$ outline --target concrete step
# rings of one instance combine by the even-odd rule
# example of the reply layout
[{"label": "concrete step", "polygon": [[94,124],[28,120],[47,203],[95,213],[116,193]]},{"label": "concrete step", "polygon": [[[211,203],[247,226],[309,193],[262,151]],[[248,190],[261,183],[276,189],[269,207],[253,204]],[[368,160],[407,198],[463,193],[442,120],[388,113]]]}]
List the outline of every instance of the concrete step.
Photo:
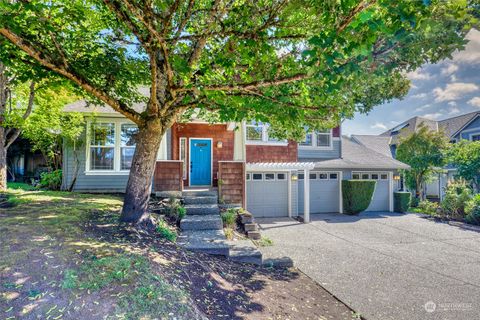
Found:
[{"label": "concrete step", "polygon": [[193,204],[189,205],[185,205],[186,213],[188,215],[215,215],[213,214],[219,215],[220,211],[218,205],[216,204]]},{"label": "concrete step", "polygon": [[254,244],[249,240],[240,240],[236,241],[227,241],[230,246],[229,259],[236,262],[244,263],[248,263],[260,265],[262,264],[262,254]]},{"label": "concrete step", "polygon": [[223,223],[221,217],[217,213],[212,215],[188,215],[183,218],[180,223],[181,230],[219,230],[223,229]]},{"label": "concrete step", "polygon": [[184,198],[184,202],[186,205],[205,204],[218,204],[218,197],[216,196],[189,196]]},{"label": "concrete step", "polygon": [[215,190],[187,190],[182,192],[183,197],[199,197],[218,196],[218,192]]},{"label": "concrete step", "polygon": [[258,231],[258,228],[256,223],[247,223],[243,225],[245,226],[244,227],[245,231],[249,232],[254,231]]},{"label": "concrete step", "polygon": [[229,246],[226,240],[223,230],[203,230],[197,231],[191,230],[189,231],[183,231],[178,238],[177,243],[187,249],[194,251],[198,251],[214,255],[218,255],[229,256]]},{"label": "concrete step", "polygon": [[261,238],[261,233],[258,231],[248,231],[247,234],[248,238],[254,240],[260,240]]}]

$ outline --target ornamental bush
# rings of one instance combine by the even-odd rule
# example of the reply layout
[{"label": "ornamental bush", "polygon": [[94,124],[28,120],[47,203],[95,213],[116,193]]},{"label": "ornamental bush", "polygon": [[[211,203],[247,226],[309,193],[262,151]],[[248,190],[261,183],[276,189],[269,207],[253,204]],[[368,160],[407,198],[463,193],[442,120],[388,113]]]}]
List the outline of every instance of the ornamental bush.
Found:
[{"label": "ornamental bush", "polygon": [[466,215],[465,220],[467,223],[471,224],[480,225],[480,194],[475,195],[471,200],[469,200],[465,208]]},{"label": "ornamental bush", "polygon": [[468,201],[472,199],[472,191],[470,187],[463,180],[460,180],[449,183],[445,190],[445,196],[442,201],[441,206],[447,215],[453,218],[465,218],[465,208]]},{"label": "ornamental bush", "polygon": [[371,202],[373,194],[375,189],[376,181],[370,180],[342,180],[342,190],[344,213],[352,215],[357,214],[367,209]]},{"label": "ornamental bush", "polygon": [[394,211],[396,212],[403,213],[407,211],[409,207],[411,199],[411,192],[400,191],[398,192],[394,192]]},{"label": "ornamental bush", "polygon": [[62,170],[53,170],[55,171],[41,173],[40,178],[40,180],[38,186],[39,187],[43,189],[56,190],[60,190],[62,182]]}]

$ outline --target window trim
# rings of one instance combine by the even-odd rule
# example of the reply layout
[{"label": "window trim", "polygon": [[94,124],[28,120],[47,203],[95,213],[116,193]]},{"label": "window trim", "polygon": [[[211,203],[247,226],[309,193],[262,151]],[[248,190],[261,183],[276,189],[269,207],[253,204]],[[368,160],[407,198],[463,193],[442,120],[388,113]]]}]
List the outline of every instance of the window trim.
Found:
[{"label": "window trim", "polygon": [[[275,172],[264,172],[263,175],[264,181],[266,181],[271,182],[276,181],[276,176]],[[267,175],[273,175],[273,179],[267,179]]]},{"label": "window trim", "polygon": [[[86,151],[85,164],[85,175],[129,175],[130,169],[121,169],[121,151],[122,147],[121,136],[121,128],[122,124],[136,124],[127,119],[121,118],[104,118],[102,119],[95,119],[95,121],[90,119],[87,120],[86,126],[85,153]],[[90,151],[92,147],[99,147],[97,146],[91,145],[91,135],[92,125],[99,124],[103,123],[108,124],[114,124],[115,136],[115,142],[113,146],[114,150],[114,163],[113,170],[91,170],[90,167],[91,156],[90,155]],[[126,146],[122,148],[130,148]],[[112,146],[108,147],[111,148]],[[133,148],[132,146],[129,147]]]},{"label": "window trim", "polygon": [[[277,181],[282,181],[287,180],[287,173],[283,172],[277,172],[275,175]],[[283,175],[283,178],[279,179],[278,177],[279,175]]]},{"label": "window trim", "polygon": [[186,137],[179,137],[179,146],[178,150],[179,154],[179,158],[178,159],[182,161],[181,153],[182,145],[182,140],[184,143],[184,147],[185,159],[183,159],[183,167],[182,165],[183,174],[182,179],[185,180],[187,179],[187,172],[189,172],[188,151],[188,141]]},{"label": "window trim", "polygon": [[[303,149],[307,149],[307,150],[311,149],[320,150],[333,150],[333,129],[329,129],[329,132],[321,133],[316,132],[316,131],[307,133],[312,135],[311,143],[310,145],[306,145],[301,142],[298,144],[298,148]],[[318,142],[317,137],[319,135],[329,135],[329,142],[330,142],[329,146],[318,146],[317,143]]]},{"label": "window trim", "polygon": [[[257,124],[244,122],[243,124],[244,134],[244,140],[246,145],[268,145],[285,146],[289,145],[287,140],[279,141],[273,141],[269,140],[268,133],[269,124],[261,123]],[[248,140],[247,135],[247,128],[249,127],[261,127],[262,129],[261,136],[261,140]]]},{"label": "window trim", "polygon": [[[359,179],[357,180],[364,180],[383,181],[389,181],[390,179],[390,172],[388,171],[352,171],[351,178],[352,180],[356,180],[358,179],[354,179],[353,176],[358,174],[359,175]],[[371,178],[372,173],[373,174],[377,174],[378,175],[378,179],[376,180]],[[360,176],[362,176],[362,174],[368,174],[368,179],[364,179]],[[386,178],[384,179],[383,180],[382,175],[386,175]]]},{"label": "window trim", "polygon": [[[469,135],[470,141],[480,141],[480,133],[473,133]],[[478,136],[479,138],[479,140],[473,140],[474,135],[475,136]]]}]

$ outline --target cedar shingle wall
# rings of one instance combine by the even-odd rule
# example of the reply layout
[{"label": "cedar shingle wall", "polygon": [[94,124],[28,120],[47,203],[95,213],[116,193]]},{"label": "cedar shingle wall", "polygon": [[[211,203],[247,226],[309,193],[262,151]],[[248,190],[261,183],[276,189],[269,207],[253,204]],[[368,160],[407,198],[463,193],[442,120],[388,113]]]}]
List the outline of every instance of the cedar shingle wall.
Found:
[{"label": "cedar shingle wall", "polygon": [[157,161],[156,164],[154,176],[154,191],[183,191],[183,182],[182,177],[183,175],[182,170],[182,166],[183,162],[179,161],[165,161]]},{"label": "cedar shingle wall", "polygon": [[[234,131],[227,131],[227,124],[207,124],[189,123],[185,124],[177,123],[172,126],[172,159],[177,160],[179,159],[179,137],[192,138],[212,138],[213,160],[213,166],[212,170],[213,174],[213,185],[217,186],[218,161],[229,161],[233,160],[234,148]],[[222,148],[217,148],[217,143],[221,141],[222,143]],[[189,161],[189,149],[191,148],[187,147],[187,161]],[[184,184],[188,185],[189,174],[187,171],[187,179]]]},{"label": "cedar shingle wall", "polygon": [[245,162],[219,162],[219,180],[222,182],[219,186],[219,196],[221,200],[225,203],[230,204],[242,204],[243,207],[245,207]]},{"label": "cedar shingle wall", "polygon": [[294,141],[289,141],[287,146],[263,145],[246,145],[246,156],[247,162],[268,162],[272,163],[293,162],[297,162],[297,143]]}]

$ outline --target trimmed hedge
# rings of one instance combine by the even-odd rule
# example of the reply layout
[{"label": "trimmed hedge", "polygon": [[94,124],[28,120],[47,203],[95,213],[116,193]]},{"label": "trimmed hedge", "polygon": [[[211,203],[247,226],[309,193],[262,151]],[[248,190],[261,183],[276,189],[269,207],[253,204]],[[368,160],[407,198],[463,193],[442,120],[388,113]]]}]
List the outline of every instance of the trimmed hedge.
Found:
[{"label": "trimmed hedge", "polygon": [[370,180],[342,180],[342,189],[343,203],[344,213],[352,215],[357,214],[367,209],[372,199],[373,195],[375,189],[376,181]]},{"label": "trimmed hedge", "polygon": [[396,212],[403,213],[407,212],[408,209],[410,204],[411,198],[411,193],[409,192],[404,191],[400,191],[398,192],[394,192],[394,211]]}]

